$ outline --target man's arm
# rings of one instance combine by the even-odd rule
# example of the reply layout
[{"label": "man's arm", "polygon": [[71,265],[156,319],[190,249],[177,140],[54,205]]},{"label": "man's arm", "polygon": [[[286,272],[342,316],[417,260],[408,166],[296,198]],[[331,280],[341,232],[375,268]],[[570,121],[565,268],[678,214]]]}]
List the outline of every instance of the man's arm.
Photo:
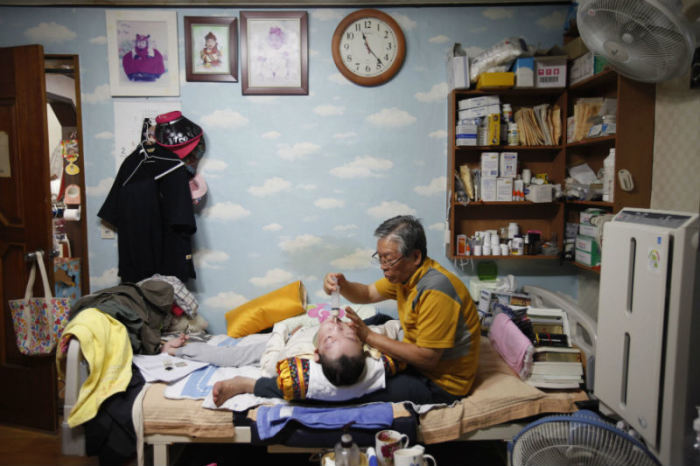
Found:
[{"label": "man's arm", "polygon": [[330,295],[339,286],[341,295],[351,302],[357,304],[369,304],[379,302],[386,299],[379,293],[374,284],[367,285],[357,282],[351,282],[346,279],[343,274],[337,273],[328,273],[324,279],[324,291]]}]

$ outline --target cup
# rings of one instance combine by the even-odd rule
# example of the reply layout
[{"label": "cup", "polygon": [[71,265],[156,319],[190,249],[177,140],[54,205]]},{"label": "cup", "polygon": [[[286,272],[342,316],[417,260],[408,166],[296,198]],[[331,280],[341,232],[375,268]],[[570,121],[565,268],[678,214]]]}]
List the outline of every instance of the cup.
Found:
[{"label": "cup", "polygon": [[378,461],[380,466],[394,466],[394,451],[407,447],[409,442],[408,436],[397,431],[393,430],[383,430],[375,433],[375,447]]},{"label": "cup", "polygon": [[437,466],[437,462],[432,455],[424,453],[424,447],[420,445],[414,445],[413,447],[397,449],[394,453],[394,466]]}]

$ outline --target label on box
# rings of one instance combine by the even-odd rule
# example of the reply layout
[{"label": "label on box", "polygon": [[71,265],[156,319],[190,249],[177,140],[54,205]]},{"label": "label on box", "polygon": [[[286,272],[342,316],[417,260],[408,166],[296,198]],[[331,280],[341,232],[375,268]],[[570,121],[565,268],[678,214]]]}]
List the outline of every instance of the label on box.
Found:
[{"label": "label on box", "polygon": [[535,57],[535,66],[536,80],[535,87],[566,87],[566,68],[567,58],[565,57]]},{"label": "label on box", "polygon": [[458,111],[458,120],[472,119],[476,118],[483,117],[493,114],[500,114],[500,105],[490,105],[486,106],[482,106]]},{"label": "label on box", "polygon": [[500,173],[499,171],[501,177],[509,177],[514,178],[517,174],[517,159],[518,157],[516,152],[501,152],[500,155]]},{"label": "label on box", "polygon": [[481,178],[497,178],[499,174],[499,152],[482,152],[481,157]]},{"label": "label on box", "polygon": [[591,253],[594,249],[596,243],[594,238],[587,236],[577,235],[576,239],[575,248],[582,251]]},{"label": "label on box", "polygon": [[575,261],[584,265],[592,267],[600,265],[600,257],[596,258],[595,256],[590,253],[577,249],[575,252]]},{"label": "label on box", "polygon": [[482,96],[465,99],[463,99],[458,102],[458,110],[466,110],[479,107],[491,106],[495,105],[500,106],[500,100],[499,96]]},{"label": "label on box", "polygon": [[508,201],[508,202],[513,200],[512,193],[513,195],[513,178],[497,178],[497,201]]}]

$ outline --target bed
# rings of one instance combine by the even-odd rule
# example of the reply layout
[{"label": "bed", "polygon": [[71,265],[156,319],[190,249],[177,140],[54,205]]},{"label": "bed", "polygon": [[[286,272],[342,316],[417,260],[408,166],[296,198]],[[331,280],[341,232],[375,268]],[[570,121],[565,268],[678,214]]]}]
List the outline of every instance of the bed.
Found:
[{"label": "bed", "polygon": [[[577,410],[576,403],[589,399],[584,390],[545,391],[535,388],[522,381],[491,346],[487,338],[483,338],[478,372],[471,394],[451,406],[435,407],[424,412],[419,410],[417,441],[423,444],[432,444],[451,441],[510,440],[535,416],[548,413],[569,413]],[[143,441],[137,447],[142,452],[145,444],[153,447],[153,465],[169,465],[169,447],[174,444],[195,443],[252,443],[254,435],[250,426],[233,423],[231,411],[204,409],[201,400],[172,400],[164,397],[165,383],[148,384],[134,404],[134,424]],[[87,376],[86,365],[80,363],[81,357],[79,343],[74,338],[70,343],[67,356],[64,420],[77,399],[80,383]],[[579,330],[571,336],[576,344],[580,344],[586,356],[591,356],[595,339],[595,328],[587,316],[570,303],[560,302],[557,307],[566,307],[572,327]],[[62,449],[64,454],[85,455],[84,440],[82,428],[70,429],[64,422],[62,433]],[[393,403],[394,418],[410,415],[403,403]],[[295,451],[294,445],[273,445],[268,446],[268,452]],[[540,305],[562,298],[557,295],[548,295],[547,290],[541,290]],[[248,412],[248,418],[255,419],[256,408]],[[530,286],[530,293],[539,293],[540,289]],[[302,451],[310,451],[307,445]]]}]

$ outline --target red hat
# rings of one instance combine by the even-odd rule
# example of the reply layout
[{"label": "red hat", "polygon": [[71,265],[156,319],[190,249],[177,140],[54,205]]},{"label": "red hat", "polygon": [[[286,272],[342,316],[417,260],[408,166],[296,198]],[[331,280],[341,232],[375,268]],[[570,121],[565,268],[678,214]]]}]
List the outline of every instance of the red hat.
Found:
[{"label": "red hat", "polygon": [[174,111],[156,116],[156,123],[155,134],[156,142],[161,146],[177,154],[181,159],[187,157],[199,143],[202,138],[202,128],[182,115],[180,111]]}]

